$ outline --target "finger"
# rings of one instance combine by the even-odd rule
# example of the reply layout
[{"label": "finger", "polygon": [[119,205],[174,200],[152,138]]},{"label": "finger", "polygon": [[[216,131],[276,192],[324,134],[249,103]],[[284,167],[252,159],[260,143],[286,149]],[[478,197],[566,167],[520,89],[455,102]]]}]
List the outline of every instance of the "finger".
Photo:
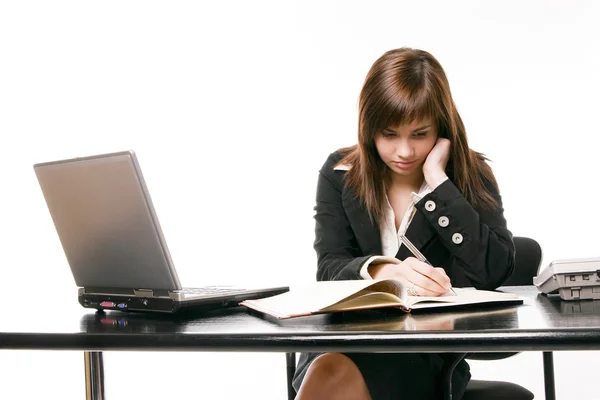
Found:
[{"label": "finger", "polygon": [[[432,279],[428,276],[423,274],[417,270],[407,267],[405,273],[405,277],[409,280],[420,287],[430,295],[438,296],[447,293],[450,287],[450,286],[446,284],[442,284]],[[424,295],[423,292],[419,294]]]},{"label": "finger", "polygon": [[[451,286],[450,279],[443,268],[435,267],[432,266],[412,257],[408,257],[404,262],[408,266],[422,275],[428,278],[447,291]],[[426,288],[431,288],[427,284]]]},{"label": "finger", "polygon": [[404,275],[405,279],[411,282],[408,287],[412,287],[413,283],[415,285],[415,289],[419,295],[424,296],[438,296],[444,294],[449,290],[442,286],[441,286],[430,278],[407,266],[405,268]]},{"label": "finger", "polygon": [[427,297],[438,297],[444,294],[436,291],[433,291],[427,288],[422,287],[415,283],[409,286],[409,294],[412,295]]},{"label": "finger", "polygon": [[444,285],[445,287],[450,288],[451,286],[451,281],[449,277],[446,272],[446,270],[440,267],[434,267],[434,275],[448,284]]},{"label": "finger", "polygon": [[402,282],[403,286],[408,290],[415,285],[415,288],[418,287],[417,294],[423,296],[439,296],[447,293],[448,289],[442,287],[434,281],[412,268],[411,268],[410,264],[419,262],[416,258],[411,261],[407,259],[400,264],[394,264],[390,266],[380,278],[389,278],[396,279]]}]

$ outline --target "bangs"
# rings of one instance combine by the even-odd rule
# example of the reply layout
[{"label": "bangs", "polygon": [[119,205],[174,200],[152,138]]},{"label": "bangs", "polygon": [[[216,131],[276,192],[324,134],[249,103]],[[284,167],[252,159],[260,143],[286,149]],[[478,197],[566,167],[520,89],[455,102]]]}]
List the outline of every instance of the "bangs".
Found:
[{"label": "bangs", "polygon": [[424,87],[415,85],[412,87],[397,87],[400,85],[392,85],[383,90],[378,100],[372,104],[372,113],[368,113],[373,117],[368,119],[373,125],[369,127],[373,135],[387,128],[432,118],[436,122],[440,107],[435,100],[436,96]]}]

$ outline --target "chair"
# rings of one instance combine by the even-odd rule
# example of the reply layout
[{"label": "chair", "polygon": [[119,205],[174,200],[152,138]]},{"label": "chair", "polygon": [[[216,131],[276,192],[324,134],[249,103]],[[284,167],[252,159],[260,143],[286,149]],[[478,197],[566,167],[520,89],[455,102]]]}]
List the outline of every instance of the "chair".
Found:
[{"label": "chair", "polygon": [[[514,272],[503,285],[506,286],[518,286],[531,285],[534,277],[537,273],[542,260],[542,249],[536,240],[526,237],[513,237],[516,250],[516,259]],[[534,398],[533,393],[519,385],[510,382],[477,380],[470,380],[462,400],[478,400],[482,399],[491,400],[529,400]],[[481,360],[495,360],[509,357],[519,353],[512,352],[510,353],[468,353],[451,355],[442,373],[442,384],[445,389],[445,399],[451,399],[451,377],[455,367],[463,358]],[[292,381],[296,368],[296,353],[286,353],[288,400],[294,400],[296,393],[292,385]],[[544,354],[545,368],[547,354]]]}]

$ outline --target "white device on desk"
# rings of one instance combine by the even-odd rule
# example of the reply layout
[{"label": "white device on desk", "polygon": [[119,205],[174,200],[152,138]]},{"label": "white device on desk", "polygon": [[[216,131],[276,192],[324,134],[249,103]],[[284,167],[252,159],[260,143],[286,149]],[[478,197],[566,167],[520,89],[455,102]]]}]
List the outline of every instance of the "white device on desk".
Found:
[{"label": "white device on desk", "polygon": [[533,278],[533,282],[542,293],[549,294],[560,294],[561,299],[566,300],[600,299],[600,257],[590,258],[554,260],[543,271]]}]

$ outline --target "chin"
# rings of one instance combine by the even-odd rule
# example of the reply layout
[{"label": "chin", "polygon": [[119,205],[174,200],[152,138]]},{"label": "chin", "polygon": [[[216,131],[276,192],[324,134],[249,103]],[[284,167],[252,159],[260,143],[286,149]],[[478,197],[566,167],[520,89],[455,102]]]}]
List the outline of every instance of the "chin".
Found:
[{"label": "chin", "polygon": [[395,173],[402,176],[410,176],[414,175],[419,171],[421,170],[421,164],[419,164],[409,169],[401,169],[396,167],[395,165],[389,166],[390,170]]},{"label": "chin", "polygon": [[415,169],[408,170],[396,169],[392,169],[392,173],[393,172],[396,174],[403,176],[409,176],[414,175],[415,171]]}]

